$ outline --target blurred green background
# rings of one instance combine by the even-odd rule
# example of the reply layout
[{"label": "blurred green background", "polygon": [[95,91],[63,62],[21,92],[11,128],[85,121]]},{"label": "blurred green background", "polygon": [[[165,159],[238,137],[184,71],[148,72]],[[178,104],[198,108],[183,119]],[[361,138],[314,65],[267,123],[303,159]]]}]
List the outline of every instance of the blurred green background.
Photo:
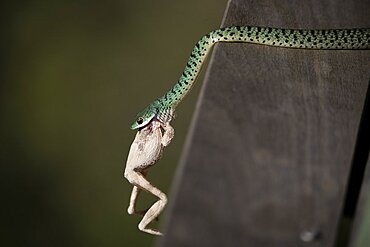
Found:
[{"label": "blurred green background", "polygon": [[[1,190],[1,246],[151,246],[155,238],[138,231],[139,218],[126,213],[131,186],[123,178],[122,174],[130,144],[136,133],[128,128],[136,114],[154,99],[166,92],[180,76],[192,48],[196,41],[204,34],[219,27],[227,0],[154,1],[150,0],[132,1],[121,0],[95,1],[31,1],[1,2],[1,60],[0,108],[1,120],[0,128]],[[178,117],[173,123],[176,130],[175,139],[166,150],[164,158],[150,171],[149,176],[153,183],[165,192],[169,191],[191,118],[200,84],[199,82],[194,91],[178,109]],[[155,198],[142,194],[138,206],[144,208],[153,203]]]}]

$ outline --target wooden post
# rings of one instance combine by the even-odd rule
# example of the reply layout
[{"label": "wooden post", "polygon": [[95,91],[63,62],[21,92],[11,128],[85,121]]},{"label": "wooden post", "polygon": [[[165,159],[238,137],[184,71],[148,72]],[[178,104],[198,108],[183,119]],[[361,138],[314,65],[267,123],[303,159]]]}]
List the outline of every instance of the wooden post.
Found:
[{"label": "wooden post", "polygon": [[[361,187],[361,189],[353,193],[361,192],[356,207],[352,209],[355,212],[350,242],[350,247],[367,247],[370,242],[370,161],[369,157],[370,141],[370,90],[368,90],[367,97],[364,108],[361,121],[360,130],[358,134],[356,151],[354,156],[351,177],[353,177],[353,184],[351,188],[350,185],[346,194],[350,194],[353,187]],[[351,208],[347,207],[350,214]],[[362,176],[365,178],[361,181]],[[357,181],[358,186],[355,185]],[[363,166],[360,164],[366,164]]]},{"label": "wooden post", "polygon": [[[223,43],[216,45],[212,56],[177,175],[167,214],[167,221],[164,228],[166,234],[156,245],[165,247],[180,246],[287,246],[334,246],[346,199],[347,188],[359,125],[369,83],[370,69],[370,51],[332,51],[285,49],[256,45]],[[333,28],[370,27],[370,1],[360,0],[314,0],[310,1],[288,0],[230,0],[222,26],[241,25],[320,29]]]},{"label": "wooden post", "polygon": [[361,194],[355,218],[352,234],[350,244],[351,247],[367,247],[370,242],[370,161],[367,165],[367,170],[363,185],[362,187]]}]

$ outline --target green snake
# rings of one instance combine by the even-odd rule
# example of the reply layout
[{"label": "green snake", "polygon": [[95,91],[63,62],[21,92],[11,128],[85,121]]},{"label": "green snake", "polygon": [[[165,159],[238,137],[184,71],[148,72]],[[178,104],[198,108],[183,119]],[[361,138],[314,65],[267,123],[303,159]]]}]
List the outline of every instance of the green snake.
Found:
[{"label": "green snake", "polygon": [[141,112],[137,116],[130,129],[138,129],[147,125],[153,120],[157,120],[165,124],[169,123],[172,119],[176,107],[183,99],[192,87],[207,55],[215,43],[220,42],[241,42],[287,48],[308,49],[370,49],[370,28],[354,29],[339,29],[317,30],[285,29],[266,27],[236,26],[232,26],[213,31],[202,37],[197,43],[192,51],[183,73],[176,84],[165,94],[161,97],[155,100]]}]

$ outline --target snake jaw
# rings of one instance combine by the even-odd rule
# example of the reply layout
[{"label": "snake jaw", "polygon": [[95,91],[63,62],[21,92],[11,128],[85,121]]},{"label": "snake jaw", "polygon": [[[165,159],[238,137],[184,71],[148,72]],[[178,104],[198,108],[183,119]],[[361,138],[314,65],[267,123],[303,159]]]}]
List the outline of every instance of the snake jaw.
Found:
[{"label": "snake jaw", "polygon": [[142,128],[149,124],[149,123],[154,119],[155,115],[154,113],[143,112],[145,113],[139,113],[136,119],[132,124],[130,128],[133,130]]}]

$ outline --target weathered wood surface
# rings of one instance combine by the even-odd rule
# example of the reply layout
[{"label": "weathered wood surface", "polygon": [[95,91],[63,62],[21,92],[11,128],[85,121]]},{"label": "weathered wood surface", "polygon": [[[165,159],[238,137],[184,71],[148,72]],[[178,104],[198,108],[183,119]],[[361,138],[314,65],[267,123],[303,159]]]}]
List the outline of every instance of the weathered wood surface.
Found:
[{"label": "weathered wood surface", "polygon": [[[367,98],[364,109],[359,133],[358,132],[357,146],[354,159],[353,166],[363,163],[367,163],[365,167],[358,167],[358,171],[355,175],[356,179],[360,179],[361,175],[364,175],[364,179],[363,179],[357,206],[354,217],[354,221],[350,241],[350,247],[368,247],[370,242],[370,158],[369,156],[370,142],[370,90],[369,89],[367,93]],[[361,170],[366,170],[363,174]],[[352,168],[353,174],[355,169]]]},{"label": "weathered wood surface", "polygon": [[364,182],[362,188],[357,210],[356,209],[356,214],[351,238],[350,247],[368,247],[370,242],[370,159],[367,165],[367,170],[365,176]]},{"label": "weathered wood surface", "polygon": [[[157,242],[157,246],[285,246],[334,246],[336,233],[342,213],[348,178],[360,120],[370,76],[370,51],[316,51],[285,49],[254,45],[225,43],[217,45],[212,56],[176,179],[164,228],[166,235]],[[294,28],[345,28],[370,26],[370,1],[360,0],[314,0],[310,1],[292,0],[267,0],[253,1],[232,0],[229,4],[222,26],[239,25],[252,25]],[[310,233],[316,233],[316,238],[309,242]]]}]

